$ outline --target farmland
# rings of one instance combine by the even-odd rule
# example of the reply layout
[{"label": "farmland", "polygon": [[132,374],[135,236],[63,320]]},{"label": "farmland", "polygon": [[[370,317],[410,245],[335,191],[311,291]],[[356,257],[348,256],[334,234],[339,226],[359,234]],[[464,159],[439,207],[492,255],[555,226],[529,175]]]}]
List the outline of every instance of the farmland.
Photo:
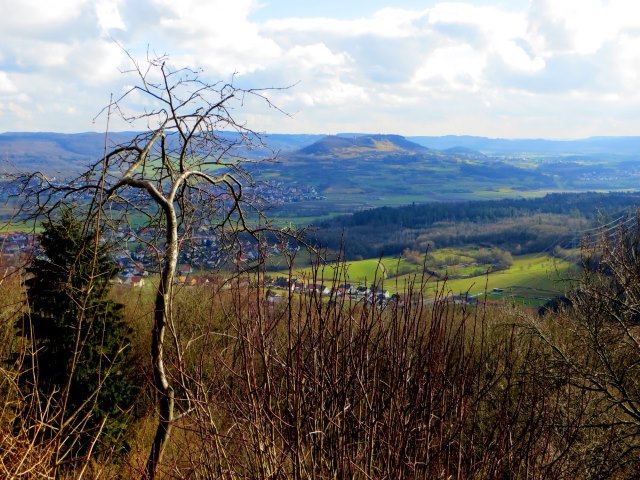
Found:
[{"label": "farmland", "polygon": [[[469,295],[474,296],[485,293],[491,293],[493,298],[506,298],[530,304],[541,304],[553,297],[565,293],[577,275],[577,269],[573,263],[545,254],[531,254],[514,257],[512,266],[503,270],[489,271],[491,266],[486,266],[483,274],[466,276],[462,278],[451,278],[447,272],[442,275],[425,272],[424,276],[427,280],[424,284],[426,297],[431,298],[441,291],[454,295]],[[382,288],[401,294],[406,291],[413,282],[422,278],[423,272],[422,266],[409,262],[406,258],[383,257],[379,259],[370,259],[341,263],[330,263],[316,267],[295,268],[292,275],[303,281],[311,283],[325,283],[329,285],[341,283],[350,283],[356,285],[369,285],[375,282]],[[459,258],[465,255],[463,250],[444,249],[433,253],[443,261],[455,254]],[[453,264],[451,271],[453,276],[462,276]],[[283,276],[286,271],[279,271]]]},{"label": "farmland", "polygon": [[342,280],[357,284],[363,284],[370,283],[376,280],[393,278],[399,275],[413,273],[421,272],[421,266],[408,262],[406,259],[388,256],[378,259],[374,258],[357,261],[353,261],[342,263],[327,263],[323,265],[300,268],[294,270],[293,274],[299,277],[311,279],[314,278],[323,282],[329,282],[334,279]]},{"label": "farmland", "polygon": [[[494,289],[504,290],[507,296],[510,292],[515,297],[523,296],[527,289],[537,291],[545,291],[549,295],[564,293],[571,284],[571,280],[576,278],[577,273],[575,265],[567,261],[543,254],[531,254],[515,257],[512,267],[505,270],[493,272],[480,276],[450,280],[446,280],[446,290],[454,294],[466,294],[476,295],[486,292],[490,292]],[[398,278],[400,284],[406,284],[407,276]]]}]

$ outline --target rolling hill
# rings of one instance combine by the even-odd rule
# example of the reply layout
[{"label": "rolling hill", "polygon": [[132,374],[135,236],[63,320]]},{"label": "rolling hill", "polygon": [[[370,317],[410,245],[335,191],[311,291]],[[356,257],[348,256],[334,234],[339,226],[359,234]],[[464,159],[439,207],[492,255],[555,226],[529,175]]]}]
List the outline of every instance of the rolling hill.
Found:
[{"label": "rolling hill", "polygon": [[[378,206],[442,201],[534,196],[554,191],[614,190],[635,189],[640,182],[640,163],[636,161],[640,146],[640,137],[596,137],[583,140],[561,141],[529,139],[515,140],[465,136],[404,137],[399,135],[342,134],[329,136],[305,134],[264,134],[264,148],[243,152],[252,160],[276,157],[276,161],[255,164],[251,169],[255,177],[292,190],[311,188],[319,194],[305,201],[284,202],[288,207],[270,212],[278,217],[311,219]],[[29,172],[37,170],[51,176],[64,177],[84,171],[87,165],[103,156],[104,134],[86,132],[75,134],[45,133],[0,133],[0,172],[15,171]],[[116,132],[109,135],[109,146],[128,142],[137,132]],[[237,135],[229,132],[219,132],[222,137]]]},{"label": "rolling hill", "polygon": [[[17,171],[24,172],[41,171],[49,175],[63,176],[76,174],[84,171],[89,164],[102,157],[104,151],[105,141],[104,133],[89,132],[70,134],[43,132],[9,132],[0,134],[0,174],[4,171]],[[276,153],[283,153],[303,148],[324,136],[300,134],[301,135],[273,134],[263,136],[265,148],[244,152],[250,158],[269,157]],[[127,143],[140,132],[110,132],[106,146],[110,149],[117,145]],[[236,135],[228,132],[220,132],[224,136]]]},{"label": "rolling hill", "polygon": [[321,215],[322,211],[345,212],[381,205],[394,205],[450,199],[467,199],[480,193],[490,197],[504,196],[506,191],[524,192],[530,190],[552,189],[555,185],[554,179],[533,169],[526,169],[466,148],[441,151],[429,149],[398,135],[362,135],[353,137],[337,136],[327,136],[302,149],[282,155],[277,162],[262,165],[254,170],[256,174],[285,185],[305,184],[312,185],[325,197],[324,201],[303,205],[296,205],[296,209],[307,216]]}]

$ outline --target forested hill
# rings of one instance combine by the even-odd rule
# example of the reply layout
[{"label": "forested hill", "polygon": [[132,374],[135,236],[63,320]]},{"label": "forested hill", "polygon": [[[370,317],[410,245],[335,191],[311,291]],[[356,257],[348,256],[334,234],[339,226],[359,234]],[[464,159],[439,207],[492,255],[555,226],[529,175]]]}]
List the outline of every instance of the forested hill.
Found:
[{"label": "forested hill", "polygon": [[395,226],[405,228],[421,228],[432,225],[437,222],[488,221],[529,215],[539,213],[566,214],[579,214],[589,219],[595,219],[599,213],[607,214],[625,211],[634,206],[640,206],[640,192],[623,193],[603,193],[585,192],[583,193],[553,193],[539,198],[494,200],[417,204],[398,207],[383,207],[360,211],[350,215],[340,216],[321,223],[322,228],[360,226],[367,225],[381,227]]},{"label": "forested hill", "polygon": [[345,248],[348,259],[400,253],[406,248],[420,250],[434,245],[438,247],[469,244],[481,244],[497,246],[515,253],[531,253],[547,250],[552,246],[568,247],[578,245],[582,234],[595,226],[609,222],[613,225],[622,215],[632,215],[640,205],[640,192],[622,193],[554,193],[539,198],[416,204],[400,207],[383,207],[357,212],[351,215],[340,216],[317,224],[313,234],[314,240],[324,247],[335,250]]}]

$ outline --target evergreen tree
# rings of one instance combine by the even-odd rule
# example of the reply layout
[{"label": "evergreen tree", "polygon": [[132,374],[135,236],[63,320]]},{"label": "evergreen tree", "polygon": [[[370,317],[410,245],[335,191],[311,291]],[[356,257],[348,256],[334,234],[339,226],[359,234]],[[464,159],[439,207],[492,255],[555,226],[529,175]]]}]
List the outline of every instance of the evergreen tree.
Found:
[{"label": "evergreen tree", "polygon": [[34,351],[34,370],[21,376],[23,387],[28,389],[36,386],[41,405],[48,401],[53,407],[45,421],[54,427],[49,434],[58,428],[64,440],[63,455],[67,458],[84,454],[99,434],[96,451],[106,446],[114,447],[116,438],[120,447],[126,444],[122,440],[131,408],[139,390],[130,367],[130,329],[123,320],[122,305],[107,299],[109,281],[117,272],[117,267],[108,259],[108,245],[98,242],[94,232],[87,232],[69,209],[63,209],[59,219],[46,221],[39,239],[41,251],[28,268],[27,293],[30,311],[21,322],[22,333],[31,338]]}]

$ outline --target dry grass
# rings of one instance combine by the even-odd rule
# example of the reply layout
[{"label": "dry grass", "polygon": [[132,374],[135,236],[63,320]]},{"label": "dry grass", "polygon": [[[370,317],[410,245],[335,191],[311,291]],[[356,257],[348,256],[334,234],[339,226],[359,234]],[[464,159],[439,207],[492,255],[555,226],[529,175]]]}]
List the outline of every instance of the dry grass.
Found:
[{"label": "dry grass", "polygon": [[[587,388],[557,353],[570,352],[574,361],[594,360],[576,340],[585,338],[571,313],[541,320],[516,309],[458,306],[441,294],[433,305],[425,304],[420,283],[409,286],[406,305],[390,304],[383,308],[349,301],[343,297],[294,295],[274,304],[266,301],[264,288],[240,280],[230,289],[195,287],[181,289],[173,305],[176,316],[167,347],[167,362],[176,390],[178,417],[158,478],[226,479],[323,478],[380,479],[384,478],[519,479],[629,478],[635,471],[635,450],[639,444],[634,422],[622,422],[619,410],[603,393]],[[5,401],[0,428],[0,476],[8,478],[53,478],[56,443],[35,441],[38,437],[20,427],[21,402],[29,401],[14,385],[19,363],[2,371],[2,392]],[[155,430],[152,411],[136,424],[130,452],[125,459],[87,460],[57,472],[60,477],[75,478],[143,478],[147,454]],[[153,307],[151,299],[115,291],[119,299],[126,299],[129,318],[141,331],[137,348],[144,369],[148,344],[143,334]],[[11,337],[9,323],[17,318],[8,301],[2,307],[6,339]],[[4,296],[20,306],[22,286],[17,282]],[[15,339],[2,344],[20,351]],[[625,362],[638,355],[627,348]]]}]

